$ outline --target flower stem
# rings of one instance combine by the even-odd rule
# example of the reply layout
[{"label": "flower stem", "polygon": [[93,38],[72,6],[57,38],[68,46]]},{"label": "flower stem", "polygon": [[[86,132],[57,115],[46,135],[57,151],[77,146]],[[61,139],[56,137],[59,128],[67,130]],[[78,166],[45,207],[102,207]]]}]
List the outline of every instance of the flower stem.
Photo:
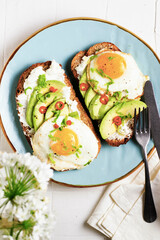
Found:
[{"label": "flower stem", "polygon": [[20,229],[16,236],[15,240],[18,240],[20,234],[22,230],[23,229]]}]

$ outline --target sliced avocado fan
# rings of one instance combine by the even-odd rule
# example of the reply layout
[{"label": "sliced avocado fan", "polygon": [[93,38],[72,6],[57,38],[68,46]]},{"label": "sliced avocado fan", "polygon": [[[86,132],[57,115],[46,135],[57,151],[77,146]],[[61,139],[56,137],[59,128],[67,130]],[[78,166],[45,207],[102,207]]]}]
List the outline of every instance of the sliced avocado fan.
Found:
[{"label": "sliced avocado fan", "polygon": [[35,132],[41,125],[44,121],[44,115],[46,111],[41,111],[42,108],[43,110],[43,108],[47,110],[47,107],[53,102],[58,99],[62,98],[62,93],[58,92],[58,93],[49,92],[51,93],[46,93],[43,97],[43,99],[39,100],[34,107],[33,112],[33,116],[32,114],[33,120],[33,124]]},{"label": "sliced avocado fan", "polygon": [[32,129],[33,125],[33,118],[32,120],[33,110],[35,105],[42,96],[43,99],[43,95],[49,92],[50,92],[50,88],[52,87],[57,91],[54,93],[57,93],[61,91],[61,90],[65,85],[64,83],[56,80],[49,80],[51,81],[46,81],[46,86],[44,87],[39,87],[39,86],[34,89],[29,100],[28,106],[27,107],[26,116],[26,120],[28,124]]},{"label": "sliced avocado fan", "polygon": [[144,102],[137,100],[131,100],[131,101],[120,103],[115,106],[110,110],[108,111],[102,120],[100,124],[100,129],[99,127],[100,133],[103,139],[106,139],[112,135],[117,131],[117,126],[113,123],[113,119],[118,116],[121,117],[125,116],[129,116],[128,120],[134,117],[134,113],[135,107],[138,113],[138,111],[139,107],[142,112],[143,108],[146,108],[146,104]]}]

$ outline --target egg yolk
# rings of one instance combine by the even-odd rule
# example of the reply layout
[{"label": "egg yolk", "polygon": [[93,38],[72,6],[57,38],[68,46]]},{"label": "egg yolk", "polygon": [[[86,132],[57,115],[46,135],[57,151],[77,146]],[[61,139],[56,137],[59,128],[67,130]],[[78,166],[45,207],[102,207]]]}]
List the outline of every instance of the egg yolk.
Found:
[{"label": "egg yolk", "polygon": [[52,151],[58,155],[62,155],[66,156],[72,154],[76,151],[76,148],[78,148],[79,144],[78,138],[76,133],[72,130],[68,128],[63,128],[61,132],[58,128],[58,131],[57,129],[54,135],[55,141],[51,141],[50,144],[50,148],[51,146]]},{"label": "egg yolk", "polygon": [[105,53],[97,57],[96,64],[98,68],[98,70],[102,69],[104,73],[110,77],[110,78],[115,79],[121,76],[124,72],[126,67],[126,63],[124,58],[121,56],[115,53]]}]

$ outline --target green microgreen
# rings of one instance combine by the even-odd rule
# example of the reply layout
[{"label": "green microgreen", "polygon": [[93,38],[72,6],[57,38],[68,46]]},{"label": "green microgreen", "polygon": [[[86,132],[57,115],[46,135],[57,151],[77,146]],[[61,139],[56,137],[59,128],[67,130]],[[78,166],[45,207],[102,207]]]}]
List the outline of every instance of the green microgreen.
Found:
[{"label": "green microgreen", "polygon": [[60,115],[60,111],[62,110],[56,110],[52,111],[54,115],[55,118],[54,119],[52,122],[55,123]]},{"label": "green microgreen", "polygon": [[43,94],[39,93],[36,95],[37,100],[43,102],[44,100],[44,98]]},{"label": "green microgreen", "polygon": [[64,150],[67,150],[68,148],[65,141],[63,141],[63,146]]},{"label": "green microgreen", "polygon": [[39,75],[37,82],[38,86],[42,88],[46,87],[47,85],[46,81],[46,77],[45,74],[41,74],[43,75]]},{"label": "green microgreen", "polygon": [[115,97],[117,101],[121,101],[122,96],[122,92],[120,91],[116,91],[118,92],[114,92],[113,97]]},{"label": "green microgreen", "polygon": [[61,128],[61,131],[66,125],[67,127],[66,121],[67,123],[68,116],[66,115],[64,119],[63,119],[61,123],[61,127],[59,129]]},{"label": "green microgreen", "polygon": [[18,102],[17,105],[18,103],[19,107],[23,107],[23,105],[22,104]]},{"label": "green microgreen", "polygon": [[98,57],[98,55],[94,55],[90,57],[90,61],[91,61],[96,58]]},{"label": "green microgreen", "polygon": [[93,73],[95,70],[95,68],[90,68],[91,72]]},{"label": "green microgreen", "polygon": [[30,87],[26,87],[28,88],[24,89],[25,95],[28,89],[32,90],[32,88]]},{"label": "green microgreen", "polygon": [[91,160],[90,160],[85,164],[83,165],[86,166],[90,164],[91,162]]},{"label": "green microgreen", "polygon": [[45,96],[45,98],[50,98],[51,94],[50,96],[50,93],[47,93]]},{"label": "green microgreen", "polygon": [[72,148],[76,149],[75,150],[74,152],[77,158],[79,158],[79,154],[81,154],[82,153],[80,149],[82,148],[82,145],[80,145],[77,147],[73,145],[72,144]]},{"label": "green microgreen", "polygon": [[53,141],[61,140],[60,139],[60,138],[53,136],[51,133],[47,136]]},{"label": "green microgreen", "polygon": [[132,119],[132,115],[130,113],[126,115],[121,112],[120,110],[123,106],[125,102],[121,102],[123,103],[119,103],[119,106],[117,110],[116,109],[116,113],[120,116],[122,121],[122,125],[123,125],[126,119]]},{"label": "green microgreen", "polygon": [[94,84],[94,87],[96,90],[99,82],[97,80],[91,79],[89,80],[87,80]]},{"label": "green microgreen", "polygon": [[53,158],[52,159],[52,154],[50,154],[52,153],[48,154],[48,157],[50,161],[54,164],[55,164],[55,162]]},{"label": "green microgreen", "polygon": [[108,59],[111,60],[117,57],[109,56]]},{"label": "green microgreen", "polygon": [[95,69],[96,72],[104,78],[108,78],[111,82],[113,85],[114,82],[112,78],[106,74],[104,72],[102,69]]}]

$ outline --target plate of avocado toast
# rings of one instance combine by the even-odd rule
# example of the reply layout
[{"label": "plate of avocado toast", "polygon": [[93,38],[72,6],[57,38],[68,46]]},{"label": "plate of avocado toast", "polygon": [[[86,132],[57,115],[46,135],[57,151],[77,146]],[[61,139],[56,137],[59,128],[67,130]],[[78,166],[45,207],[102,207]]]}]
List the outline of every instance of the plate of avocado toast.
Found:
[{"label": "plate of avocado toast", "polygon": [[[146,43],[137,36],[122,27],[104,20],[91,18],[75,18],[61,21],[51,24],[40,30],[31,36],[20,45],[16,49],[7,62],[1,75],[0,102],[3,102],[0,107],[1,117],[1,124],[7,139],[13,150],[21,153],[32,152],[32,150],[26,139],[21,128],[17,113],[15,96],[17,84],[20,76],[22,72],[34,63],[43,62],[54,59],[61,64],[63,68],[71,80],[77,95],[83,106],[91,117],[96,116],[96,108],[103,115],[104,109],[95,104],[99,100],[99,96],[96,97],[94,92],[90,89],[84,99],[79,90],[79,85],[72,73],[71,68],[71,62],[74,56],[81,50],[86,50],[97,43],[108,42],[115,44],[122,52],[129,53],[133,56],[142,72],[149,76],[154,88],[159,110],[160,110],[160,85],[158,81],[160,74],[159,60],[156,54],[147,43]],[[121,145],[117,147],[110,146],[100,135],[97,120],[92,120],[95,128],[101,139],[101,150],[97,158],[90,164],[83,169],[79,170],[74,170],[63,172],[54,171],[52,181],[70,186],[81,187],[99,186],[111,183],[123,178],[134,171],[142,162],[142,158],[141,153],[134,140],[131,140],[126,144]],[[87,107],[94,96],[94,105],[88,111]],[[153,143],[151,140],[148,146],[148,154],[153,148]],[[115,115],[113,109],[111,114]],[[126,106],[130,109],[130,104]],[[125,114],[125,105],[123,110]],[[143,103],[143,95],[141,100]],[[114,98],[110,100],[114,102]]]}]

